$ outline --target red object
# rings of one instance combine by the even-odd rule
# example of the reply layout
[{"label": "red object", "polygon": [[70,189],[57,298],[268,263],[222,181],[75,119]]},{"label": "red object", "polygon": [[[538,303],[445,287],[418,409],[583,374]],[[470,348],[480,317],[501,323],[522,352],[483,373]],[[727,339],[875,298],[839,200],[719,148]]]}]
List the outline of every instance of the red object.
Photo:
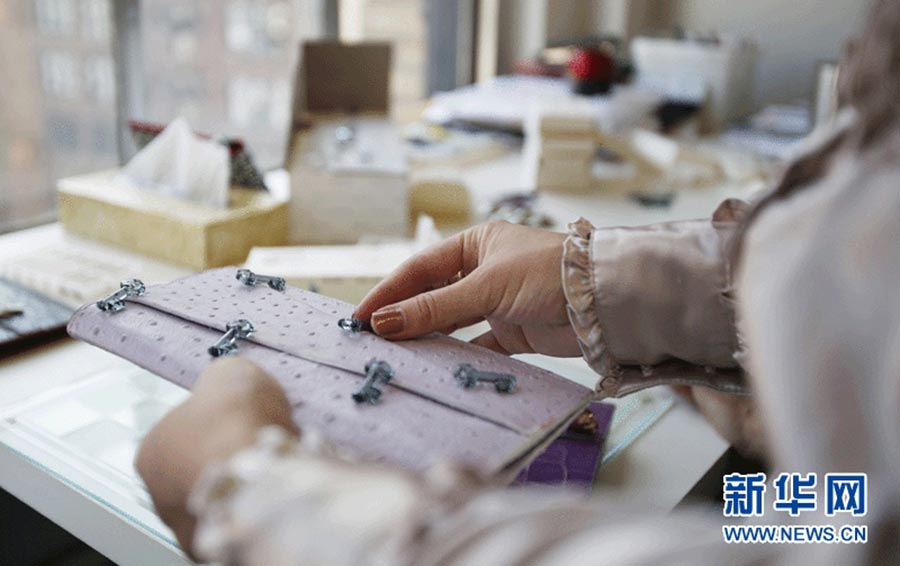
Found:
[{"label": "red object", "polygon": [[570,61],[568,66],[570,72],[575,79],[579,81],[602,82],[612,82],[614,78],[615,63],[612,57],[602,50],[594,47],[581,47],[576,50]]}]

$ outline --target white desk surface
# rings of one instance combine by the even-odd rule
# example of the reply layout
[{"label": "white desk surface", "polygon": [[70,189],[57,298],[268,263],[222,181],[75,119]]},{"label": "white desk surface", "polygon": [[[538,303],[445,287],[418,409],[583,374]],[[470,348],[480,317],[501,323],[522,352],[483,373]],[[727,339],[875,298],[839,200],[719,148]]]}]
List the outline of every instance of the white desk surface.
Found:
[{"label": "white desk surface", "polygon": [[[0,486],[119,564],[172,564],[187,563],[168,531],[151,512],[94,479],[83,470],[0,427]],[[727,445],[693,409],[679,401],[616,458],[600,468],[597,484],[621,495],[669,509],[675,506],[726,449]],[[129,372],[123,361],[90,346],[67,339],[0,360],[0,411],[42,392],[80,382],[103,370]],[[542,197],[542,207],[563,222],[583,214],[598,225],[631,224],[707,216],[721,197],[735,195],[735,188],[716,188],[681,193],[669,209],[644,209],[619,195],[603,197],[565,196]],[[0,262],[27,251],[63,243],[124,258],[142,265],[142,278],[149,282],[169,280],[185,271],[65,234],[59,225],[54,224],[0,236]],[[516,189],[518,183],[508,175],[519,168],[518,156],[512,155],[469,170],[467,181],[479,191],[479,200]],[[589,386],[596,377],[581,359],[555,359],[536,355],[528,360]]]}]

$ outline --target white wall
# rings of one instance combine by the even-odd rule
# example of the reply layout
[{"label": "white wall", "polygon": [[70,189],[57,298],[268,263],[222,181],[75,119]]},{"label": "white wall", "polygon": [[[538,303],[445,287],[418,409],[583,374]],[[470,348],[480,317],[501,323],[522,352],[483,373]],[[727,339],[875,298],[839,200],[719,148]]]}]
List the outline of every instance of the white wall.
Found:
[{"label": "white wall", "polygon": [[755,99],[758,105],[773,102],[787,102],[800,98],[809,98],[812,90],[816,64],[822,60],[839,60],[845,41],[857,33],[868,11],[871,0],[679,0],[672,5],[670,17],[684,28],[697,31],[713,30],[732,33],[754,39],[759,46],[755,92]]},{"label": "white wall", "polygon": [[540,50],[547,44],[547,0],[500,0],[498,19],[498,68],[502,74],[510,71],[517,60],[536,56]]}]

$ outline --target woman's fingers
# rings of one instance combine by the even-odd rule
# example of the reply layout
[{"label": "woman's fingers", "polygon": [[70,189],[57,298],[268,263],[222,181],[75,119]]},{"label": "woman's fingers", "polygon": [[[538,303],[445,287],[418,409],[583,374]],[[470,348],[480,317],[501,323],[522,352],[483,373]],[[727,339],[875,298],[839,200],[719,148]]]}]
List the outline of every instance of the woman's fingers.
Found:
[{"label": "woman's fingers", "polygon": [[401,301],[381,308],[372,314],[371,323],[373,330],[381,336],[391,339],[403,339],[412,338],[486,317],[493,311],[492,294],[477,271],[456,283],[439,289],[419,294]]},{"label": "woman's fingers", "polygon": [[484,316],[479,316],[479,317],[463,321],[459,321],[448,327],[443,328],[438,330],[440,333],[449,335],[458,330],[464,328],[477,324],[485,320]]},{"label": "woman's fingers", "polygon": [[372,313],[384,306],[404,300],[443,284],[457,276],[464,269],[465,241],[466,233],[461,233],[422,251],[405,262],[368,293],[353,313],[354,318],[366,321],[371,317]]},{"label": "woman's fingers", "polygon": [[368,320],[373,313],[386,305],[399,302],[421,293],[452,284],[476,269],[479,263],[479,242],[483,236],[483,225],[460,233],[422,251],[406,261],[390,275],[371,290],[354,311],[354,317],[361,320]]},{"label": "woman's fingers", "polygon": [[470,343],[477,345],[507,356],[511,355],[511,353],[499,343],[493,331],[488,331],[471,340]]}]

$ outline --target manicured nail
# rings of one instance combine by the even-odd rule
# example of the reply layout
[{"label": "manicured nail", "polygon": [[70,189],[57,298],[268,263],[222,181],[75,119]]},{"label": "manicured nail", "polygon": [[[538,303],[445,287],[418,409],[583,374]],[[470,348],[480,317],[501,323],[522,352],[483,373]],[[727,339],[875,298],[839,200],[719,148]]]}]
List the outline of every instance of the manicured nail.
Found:
[{"label": "manicured nail", "polygon": [[401,310],[395,307],[388,307],[383,309],[379,310],[372,314],[371,321],[373,329],[377,335],[386,336],[398,333],[403,330],[405,323],[404,316]]}]

